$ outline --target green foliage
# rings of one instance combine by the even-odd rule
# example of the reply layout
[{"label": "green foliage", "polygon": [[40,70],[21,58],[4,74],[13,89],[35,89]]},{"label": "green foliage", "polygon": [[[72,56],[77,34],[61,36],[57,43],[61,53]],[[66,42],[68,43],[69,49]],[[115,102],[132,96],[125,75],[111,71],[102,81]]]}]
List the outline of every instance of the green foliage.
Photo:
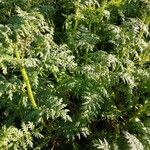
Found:
[{"label": "green foliage", "polygon": [[11,126],[8,128],[5,127],[7,126],[3,126],[0,132],[0,140],[1,138],[0,144],[0,148],[3,149],[12,149],[17,150],[21,148],[22,149],[27,149],[29,147],[33,148],[33,142],[32,144],[33,138],[34,137],[39,138],[43,138],[43,136],[33,127],[36,127],[32,124],[34,123],[29,122],[28,124],[24,124],[23,122],[22,127],[22,129],[18,129],[12,126]]},{"label": "green foliage", "polygon": [[37,0],[33,1],[27,0],[1,0],[0,3],[0,105],[0,149],[63,149],[80,149],[91,150],[95,149],[112,150],[125,150],[130,149],[149,150],[150,146],[150,42],[150,4],[148,0],[64,0],[57,1],[55,0]]}]

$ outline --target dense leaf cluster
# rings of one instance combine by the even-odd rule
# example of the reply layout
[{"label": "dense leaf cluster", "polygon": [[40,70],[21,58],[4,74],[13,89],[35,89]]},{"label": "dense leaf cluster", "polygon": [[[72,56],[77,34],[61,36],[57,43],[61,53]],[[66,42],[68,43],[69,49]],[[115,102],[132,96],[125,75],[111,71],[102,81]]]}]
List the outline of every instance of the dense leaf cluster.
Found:
[{"label": "dense leaf cluster", "polygon": [[150,4],[149,0],[50,0],[0,0],[0,101],[0,149],[29,149],[42,150],[47,149],[92,150],[96,149],[111,150],[149,150],[150,146]]}]

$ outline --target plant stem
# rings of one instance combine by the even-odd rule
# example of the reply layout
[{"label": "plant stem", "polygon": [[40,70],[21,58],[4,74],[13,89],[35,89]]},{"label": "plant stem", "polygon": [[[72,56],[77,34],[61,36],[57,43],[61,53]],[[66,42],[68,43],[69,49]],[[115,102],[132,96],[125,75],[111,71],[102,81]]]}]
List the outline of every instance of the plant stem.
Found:
[{"label": "plant stem", "polygon": [[[25,82],[27,89],[28,97],[33,107],[36,108],[37,106],[37,105],[34,98],[30,83],[29,78],[27,74],[26,70],[24,66],[20,64],[19,68],[20,66],[20,71],[22,75],[23,79],[24,83]],[[15,52],[15,55],[18,61],[19,59],[20,61],[20,55],[18,50],[15,44],[15,50],[14,48]]]},{"label": "plant stem", "polygon": [[29,99],[30,100],[33,107],[37,107],[37,105],[35,101],[31,87],[29,79],[27,74],[25,68],[21,66],[20,69],[20,71],[22,75],[24,82],[26,83],[27,91]]},{"label": "plant stem", "polygon": [[75,33],[78,25],[79,17],[79,10],[80,0],[77,0],[77,2],[75,2],[75,20],[74,31]]},{"label": "plant stem", "polygon": [[[23,64],[20,64],[19,67],[20,67],[20,71],[22,75],[24,83],[26,84],[28,97],[30,101],[32,106],[34,107],[32,108],[37,108],[37,105],[35,100],[33,94],[31,87],[30,81],[25,68]],[[17,48],[17,45],[15,45],[14,52],[15,50],[15,55],[18,61],[22,59],[21,58],[19,52]],[[52,127],[48,127],[45,122],[43,118],[43,116],[41,122],[46,129],[47,127],[48,132],[51,133],[51,131]]]}]

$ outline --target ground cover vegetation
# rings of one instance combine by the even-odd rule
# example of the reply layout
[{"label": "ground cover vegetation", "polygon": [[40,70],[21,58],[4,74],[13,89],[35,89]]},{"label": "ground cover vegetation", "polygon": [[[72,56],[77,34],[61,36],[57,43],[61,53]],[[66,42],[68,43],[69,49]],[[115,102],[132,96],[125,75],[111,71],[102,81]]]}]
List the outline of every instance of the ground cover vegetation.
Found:
[{"label": "ground cover vegetation", "polygon": [[109,150],[150,150],[150,0],[0,0],[0,149],[5,150],[28,150],[32,149],[37,150],[92,150],[96,149]]}]

